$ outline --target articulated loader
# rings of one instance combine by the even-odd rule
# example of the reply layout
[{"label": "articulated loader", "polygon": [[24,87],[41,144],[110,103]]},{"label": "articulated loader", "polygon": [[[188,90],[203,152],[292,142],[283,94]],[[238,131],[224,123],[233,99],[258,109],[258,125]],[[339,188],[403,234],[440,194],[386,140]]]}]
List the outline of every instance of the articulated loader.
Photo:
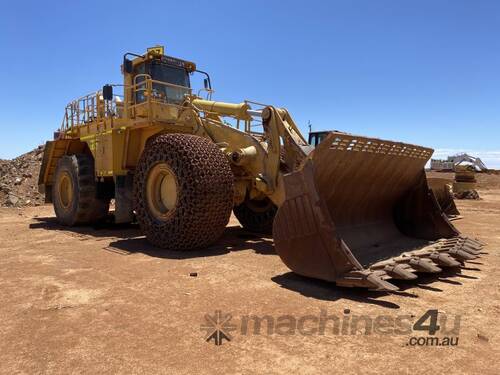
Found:
[{"label": "articulated loader", "polygon": [[[106,85],[100,90],[73,101],[66,107],[61,128],[54,135],[54,140],[47,142],[40,171],[39,188],[53,205],[59,222],[69,226],[95,223],[107,217],[111,198],[115,205],[114,218],[117,223],[137,221],[149,241],[159,247],[176,250],[207,247],[220,237],[233,211],[243,227],[251,231],[273,233],[276,251],[288,267],[298,274],[334,282],[344,286],[356,286],[389,291],[398,289],[388,279],[415,279],[419,272],[438,272],[444,267],[456,267],[480,254],[481,245],[478,241],[462,236],[444,215],[427,183],[424,168],[433,151],[429,148],[335,132],[329,133],[316,148],[308,144],[286,109],[247,101],[237,104],[213,101],[210,77],[191,62],[164,55],[163,47],[153,47],[144,54],[125,53],[122,68],[124,83],[119,85]],[[196,93],[189,82],[195,73],[204,76],[204,86]]]}]

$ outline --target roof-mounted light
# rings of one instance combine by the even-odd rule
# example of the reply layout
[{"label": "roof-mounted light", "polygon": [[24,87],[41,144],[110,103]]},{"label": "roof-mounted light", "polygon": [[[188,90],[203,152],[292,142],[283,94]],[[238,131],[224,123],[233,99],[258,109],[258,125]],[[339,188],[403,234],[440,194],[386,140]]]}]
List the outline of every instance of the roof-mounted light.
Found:
[{"label": "roof-mounted light", "polygon": [[151,57],[160,57],[164,55],[164,46],[158,45],[156,46],[147,48],[147,55]]}]

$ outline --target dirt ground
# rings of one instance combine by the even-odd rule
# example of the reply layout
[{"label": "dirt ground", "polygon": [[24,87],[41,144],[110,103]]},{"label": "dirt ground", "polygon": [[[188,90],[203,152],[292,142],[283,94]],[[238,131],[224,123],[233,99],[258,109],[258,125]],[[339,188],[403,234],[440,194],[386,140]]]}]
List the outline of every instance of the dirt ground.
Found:
[{"label": "dirt ground", "polygon": [[[203,251],[179,253],[160,250],[148,245],[136,226],[88,228],[65,228],[57,225],[51,206],[0,209],[0,372],[4,374],[27,373],[159,373],[182,374],[211,373],[297,373],[306,374],[329,373],[498,373],[500,304],[500,175],[491,184],[478,190],[483,200],[456,202],[464,218],[452,222],[463,232],[487,242],[486,254],[459,272],[448,272],[419,278],[416,282],[400,283],[401,292],[389,294],[342,288],[329,284],[299,277],[291,273],[274,252],[271,238],[254,237],[241,229],[236,219],[232,219],[225,235],[217,245]],[[439,309],[439,317],[447,316],[447,328],[460,317],[458,330],[447,336],[456,336],[459,340],[456,346],[421,346],[407,345],[412,337],[431,337],[424,331],[372,330],[334,332],[328,325],[323,335],[314,331],[316,318],[324,314],[347,319],[362,315],[369,321],[405,319],[412,324],[429,309]],[[213,316],[217,310],[232,315],[233,331],[229,325],[222,328],[232,339],[215,346],[215,340],[204,341],[211,331],[201,329],[206,323],[205,314]],[[287,314],[289,321],[303,322],[302,330],[274,325],[274,331],[267,332],[269,319],[264,321],[260,335],[251,330],[242,331],[246,317],[268,315],[276,323]],[[443,329],[435,335],[442,339]]]}]

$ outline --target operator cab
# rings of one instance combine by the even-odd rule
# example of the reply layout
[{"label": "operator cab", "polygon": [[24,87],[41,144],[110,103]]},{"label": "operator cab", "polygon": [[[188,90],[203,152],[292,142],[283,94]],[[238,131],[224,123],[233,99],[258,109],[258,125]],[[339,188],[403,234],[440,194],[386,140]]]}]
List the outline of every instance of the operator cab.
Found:
[{"label": "operator cab", "polygon": [[[147,101],[150,94],[150,101],[167,104],[181,105],[186,95],[191,94],[191,88],[190,75],[196,71],[196,67],[194,63],[180,59],[165,55],[163,46],[157,46],[148,49],[146,54],[140,55],[129,53],[125,54],[123,67],[124,73],[130,77],[130,82],[134,88],[135,94],[135,104],[143,103]],[[199,72],[207,76],[207,85],[210,86],[210,80],[208,76],[205,72]],[[126,58],[130,55],[138,58],[132,60]]]}]

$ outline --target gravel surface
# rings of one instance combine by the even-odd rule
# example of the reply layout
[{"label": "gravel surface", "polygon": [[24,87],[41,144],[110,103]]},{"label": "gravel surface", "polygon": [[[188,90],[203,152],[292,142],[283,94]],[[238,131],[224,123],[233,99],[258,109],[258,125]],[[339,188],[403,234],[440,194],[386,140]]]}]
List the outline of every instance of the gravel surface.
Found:
[{"label": "gravel surface", "polygon": [[[233,216],[223,237],[214,245],[204,250],[183,252],[161,250],[149,245],[137,226],[63,227],[57,223],[51,206],[12,208],[0,208],[0,374],[30,373],[73,374],[117,373],[136,374],[353,374],[411,374],[415,373],[498,374],[500,302],[500,188],[479,189],[482,200],[457,200],[462,219],[452,222],[465,234],[477,237],[487,243],[484,254],[460,271],[418,276],[418,280],[397,283],[402,289],[399,293],[388,294],[345,288],[293,275],[275,253],[272,238],[254,236],[244,231]],[[363,320],[355,331],[351,328],[339,333],[330,321],[323,335],[315,330],[315,320],[323,316],[343,319],[362,317],[369,323],[388,323],[389,329],[365,332]],[[433,336],[407,327],[406,332],[391,328],[399,318],[413,324],[429,310],[438,309],[440,330]],[[231,314],[231,341],[224,340],[218,347],[213,340],[206,341],[208,318],[216,316],[219,309],[224,317]],[[409,345],[412,336],[422,340],[451,337],[459,338],[456,346]],[[264,320],[259,334],[255,334],[255,326],[243,331],[246,317],[270,318],[275,331],[268,331],[268,320]],[[289,328],[304,318],[304,330]]]}]

